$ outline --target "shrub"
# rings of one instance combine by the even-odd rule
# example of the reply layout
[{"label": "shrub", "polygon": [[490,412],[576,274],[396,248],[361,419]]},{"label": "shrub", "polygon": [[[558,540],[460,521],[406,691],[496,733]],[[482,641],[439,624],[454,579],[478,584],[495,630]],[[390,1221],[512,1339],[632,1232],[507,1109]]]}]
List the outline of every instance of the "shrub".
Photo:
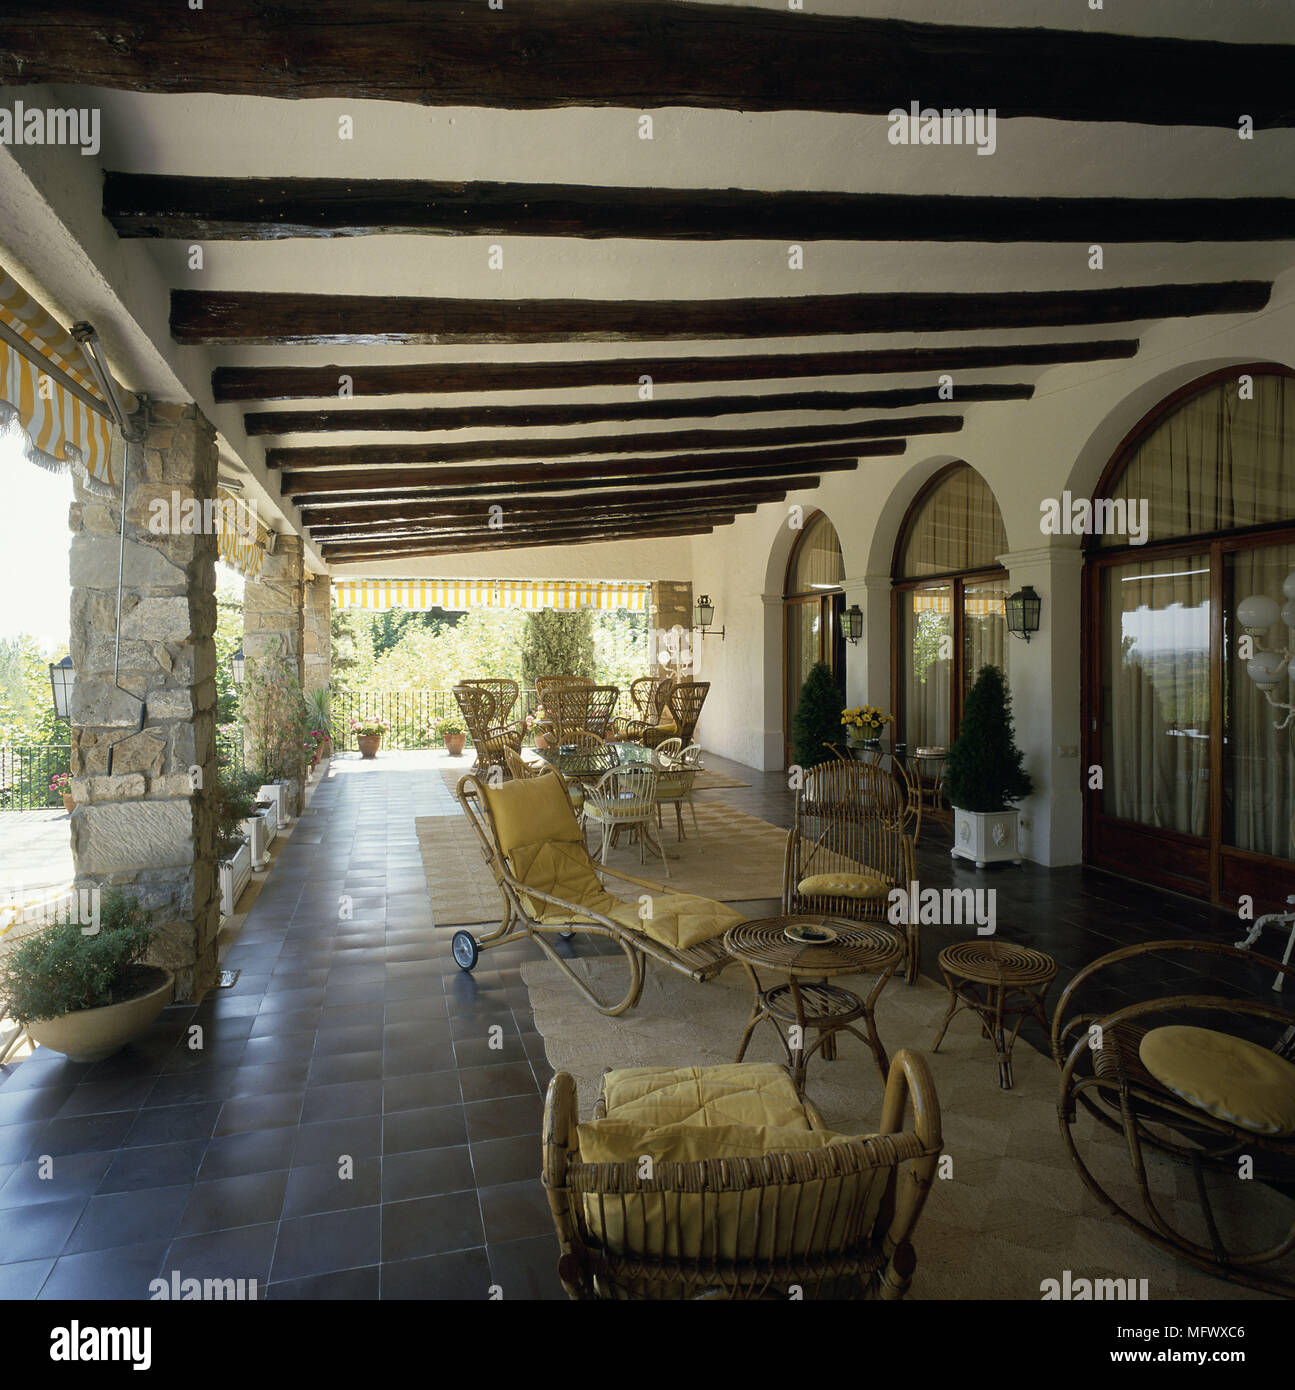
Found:
[{"label": "shrub", "polygon": [[841,694],[829,666],[822,661],[812,667],[801,689],[792,724],[794,756],[797,765],[807,768],[829,761],[833,756],[825,746],[827,742],[840,739],[842,716]]},{"label": "shrub", "polygon": [[994,665],[982,666],[965,702],[959,734],[949,752],[944,771],[944,794],[951,805],[971,812],[998,812],[1032,793],[1032,781],[1022,766],[1024,753],[1015,746],[1010,694],[1002,671]]},{"label": "shrub", "polygon": [[86,936],[78,923],[68,922],[39,931],[22,941],[0,965],[0,996],[8,1000],[8,1015],[23,1026],[37,1020],[50,1019],[135,997],[143,982],[136,967],[155,934],[138,902],[112,888],[103,894],[99,932]]},{"label": "shrub", "polygon": [[213,791],[213,811],[216,823],[217,856],[225,860],[237,851],[242,838],[241,823],[252,815],[255,809],[255,792],[259,784],[255,776],[218,766]]}]

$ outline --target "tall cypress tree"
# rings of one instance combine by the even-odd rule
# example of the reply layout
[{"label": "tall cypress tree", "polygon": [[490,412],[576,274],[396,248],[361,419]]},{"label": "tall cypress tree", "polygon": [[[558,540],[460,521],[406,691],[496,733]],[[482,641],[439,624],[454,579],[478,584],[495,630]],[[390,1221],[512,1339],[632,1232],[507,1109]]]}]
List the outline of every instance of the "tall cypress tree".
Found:
[{"label": "tall cypress tree", "polygon": [[994,665],[982,666],[965,703],[959,734],[949,752],[944,769],[944,795],[953,806],[971,812],[998,812],[1032,793],[1032,781],[1022,767],[1024,753],[1015,746],[1010,694],[1002,671]]},{"label": "tall cypress tree", "polygon": [[824,745],[829,741],[838,741],[842,736],[842,697],[828,664],[821,661],[812,667],[802,687],[792,722],[794,758],[799,766],[809,768],[830,760],[833,756]]}]

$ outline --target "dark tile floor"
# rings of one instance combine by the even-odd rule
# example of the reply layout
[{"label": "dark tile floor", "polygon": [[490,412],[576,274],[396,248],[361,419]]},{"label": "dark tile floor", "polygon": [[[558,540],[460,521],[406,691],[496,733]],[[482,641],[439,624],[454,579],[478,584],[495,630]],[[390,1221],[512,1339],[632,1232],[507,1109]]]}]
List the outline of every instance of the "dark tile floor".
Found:
[{"label": "dark tile floor", "polygon": [[[340,759],[291,836],[224,963],[243,972],[234,988],[216,992],[200,1005],[169,1008],[148,1035],[106,1062],[82,1066],[41,1050],[0,1074],[0,1298],[146,1298],[149,1280],[176,1269],[182,1277],[254,1279],[269,1299],[484,1299],[495,1284],[506,1299],[561,1299],[556,1244],[537,1174],[542,1093],[550,1074],[518,968],[533,949],[522,944],[489,952],[470,977],[450,957],[450,931],[433,928],[413,818],[455,809],[438,773]],[[924,832],[918,873],[928,886],[994,886],[1000,934],[1047,950],[1068,974],[1118,944],[1182,935],[1234,940],[1235,917],[1085,869],[1009,869],[982,874],[949,860],[947,832],[936,824]],[[712,756],[707,764],[752,784],[705,794],[784,826],[793,803],[782,774],[761,774]],[[934,975],[938,948],[966,931],[926,928],[923,965]],[[1145,994],[1157,979],[1144,975],[1120,988]],[[777,906],[759,901],[746,905],[753,916]]]}]

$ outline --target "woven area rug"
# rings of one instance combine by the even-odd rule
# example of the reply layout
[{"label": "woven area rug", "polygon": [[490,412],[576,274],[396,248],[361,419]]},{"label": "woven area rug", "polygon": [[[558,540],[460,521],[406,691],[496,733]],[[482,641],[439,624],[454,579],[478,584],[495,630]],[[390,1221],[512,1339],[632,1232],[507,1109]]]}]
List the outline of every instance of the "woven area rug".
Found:
[{"label": "woven area rug", "polygon": [[[1147,1278],[1149,1299],[1249,1299],[1266,1297],[1205,1274],[1157,1249],[1100,1206],[1083,1185],[1061,1141],[1055,1107],[1059,1074],[1053,1062],[1020,1041],[1013,1052],[1014,1090],[999,1090],[994,1052],[970,1013],[958,1014],[938,1054],[930,1053],[948,999],[944,989],[923,978],[913,988],[891,980],[875,1013],[879,1034],[891,1055],[902,1046],[922,1052],[930,1066],[941,1105],[945,1152],[952,1160],[952,1174],[935,1182],[916,1233],[917,1271],[909,1297],[920,1299],[1038,1299],[1045,1278]],[[550,961],[524,963],[522,972],[550,1064],[576,1078],[582,1118],[589,1118],[604,1068],[731,1064],[751,1007],[751,987],[746,973],[733,966],[705,986],[651,964],[640,1007],[616,1019],[596,1014]],[[880,1110],[881,1079],[865,1044],[847,1036],[840,1040],[836,1062],[810,1061],[807,1089],[829,1126],[848,1135],[874,1131]],[[1231,1181],[1236,1204],[1223,1228],[1272,1233],[1288,1230],[1295,1205],[1263,1185]],[[1124,1145],[1087,1117],[1080,1121],[1090,1167],[1123,1202],[1134,1190]],[[1174,1218],[1194,1211],[1190,1170],[1163,1162],[1155,1168],[1154,1189]],[[580,959],[575,968],[609,991],[619,987],[627,968],[619,956]],[[784,1061],[779,1044],[767,1022],[756,1031],[747,1060]]]},{"label": "woven area rug", "polygon": [[[725,804],[696,802],[701,838],[695,836],[689,811],[684,807],[686,840],[677,841],[673,810],[666,807],[662,837],[671,874],[664,876],[660,860],[649,850],[640,865],[638,844],[625,844],[609,850],[608,867],[660,884],[664,891],[710,897],[724,902],[781,897],[782,865],[787,832]],[[478,839],[463,815],[418,817],[415,823],[435,921],[438,926],[479,923],[498,919],[502,900],[480,852]],[[595,849],[598,843],[592,830],[588,838]],[[624,885],[623,895],[632,892],[632,885]],[[615,881],[608,890],[618,892]]]}]

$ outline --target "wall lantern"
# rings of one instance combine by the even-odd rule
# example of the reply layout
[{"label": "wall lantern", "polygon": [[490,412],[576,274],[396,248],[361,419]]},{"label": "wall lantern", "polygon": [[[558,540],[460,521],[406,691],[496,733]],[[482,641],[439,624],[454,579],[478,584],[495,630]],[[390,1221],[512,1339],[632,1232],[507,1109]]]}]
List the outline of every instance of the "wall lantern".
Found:
[{"label": "wall lantern", "polygon": [[65,656],[58,664],[49,663],[49,672],[55,715],[59,719],[70,719],[72,693],[75,682],[75,673],[70,656]]},{"label": "wall lantern", "polygon": [[1027,585],[1008,597],[1006,601],[1006,613],[1008,629],[1011,634],[1022,638],[1028,643],[1031,635],[1039,630],[1041,613],[1041,599],[1032,586]]},{"label": "wall lantern", "polygon": [[715,607],[708,595],[702,594],[696,605],[696,612],[697,622],[692,630],[700,632],[703,638],[709,635],[719,635],[723,641],[725,634],[725,629],[721,627],[716,634],[712,629],[715,613]]},{"label": "wall lantern", "polygon": [[245,659],[241,644],[239,649],[231,656],[232,677],[236,686],[240,686],[244,683],[245,671]]},{"label": "wall lantern", "polygon": [[846,610],[843,616],[843,626],[844,634],[849,642],[853,645],[857,645],[863,635],[864,623],[864,616],[857,602]]}]

